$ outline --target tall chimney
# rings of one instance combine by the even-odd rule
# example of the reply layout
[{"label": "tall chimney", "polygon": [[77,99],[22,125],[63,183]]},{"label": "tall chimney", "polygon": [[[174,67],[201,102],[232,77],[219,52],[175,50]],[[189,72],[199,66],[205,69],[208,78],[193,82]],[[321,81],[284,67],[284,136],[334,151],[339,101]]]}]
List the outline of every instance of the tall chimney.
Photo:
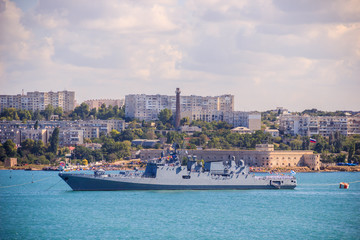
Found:
[{"label": "tall chimney", "polygon": [[180,94],[181,92],[179,88],[176,88],[176,92],[175,90],[176,96],[176,109],[175,124],[175,128],[178,129],[180,125],[180,116],[181,118],[180,113]]}]

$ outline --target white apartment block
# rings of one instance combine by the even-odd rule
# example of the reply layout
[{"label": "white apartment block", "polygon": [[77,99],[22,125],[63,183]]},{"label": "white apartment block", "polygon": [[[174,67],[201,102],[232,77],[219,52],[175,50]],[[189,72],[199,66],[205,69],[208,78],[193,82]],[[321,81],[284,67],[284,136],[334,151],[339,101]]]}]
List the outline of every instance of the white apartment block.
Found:
[{"label": "white apartment block", "polygon": [[13,108],[25,110],[33,110],[31,111],[39,110],[43,110],[47,107],[45,106],[52,105],[54,108],[61,107],[65,113],[66,112],[74,110],[75,106],[75,91],[44,92],[40,92],[37,91],[33,92],[27,92],[26,96],[25,94],[11,95],[0,95],[0,111],[3,111],[4,108]]},{"label": "white apartment block", "polygon": [[331,133],[338,132],[346,136],[356,134],[360,134],[360,116],[312,116],[306,115],[302,116],[296,115],[284,115],[280,117],[280,130],[286,134],[306,136],[310,136],[318,134],[324,136],[329,136]]},{"label": "white apartment block", "polygon": [[93,100],[88,100],[83,102],[88,105],[90,109],[96,108],[97,109],[101,107],[104,103],[106,106],[106,107],[110,106],[110,105],[114,107],[114,106],[118,106],[120,108],[124,106],[125,102],[125,100],[123,99],[91,99]]},{"label": "white apartment block", "polygon": [[[141,120],[149,121],[158,119],[158,115],[161,110],[165,109],[169,109],[175,113],[176,107],[176,96],[158,95],[133,94],[131,95],[125,95],[125,111],[126,117],[135,118]],[[204,97],[191,95],[193,96],[180,96],[180,104],[181,112],[198,112],[194,114],[203,115],[202,111],[212,112],[215,111],[233,111],[234,107],[234,95],[225,95],[212,97],[210,96]]]},{"label": "white apartment block", "polygon": [[84,134],[83,130],[67,129],[60,129],[59,136],[59,146],[73,146],[84,143]]},{"label": "white apartment block", "polygon": [[[210,96],[202,97],[204,96],[180,96],[181,118],[187,117],[191,120],[189,121],[200,120],[208,122],[217,121],[224,121],[234,126],[234,127],[243,126],[253,130],[261,130],[261,114],[257,112],[246,112],[234,111],[234,96],[229,94],[225,95],[217,96],[214,97]],[[157,95],[133,94],[125,96],[125,111],[126,117],[134,118],[147,121],[157,120],[159,112],[164,109],[170,109],[174,114],[176,110],[176,96]]]}]

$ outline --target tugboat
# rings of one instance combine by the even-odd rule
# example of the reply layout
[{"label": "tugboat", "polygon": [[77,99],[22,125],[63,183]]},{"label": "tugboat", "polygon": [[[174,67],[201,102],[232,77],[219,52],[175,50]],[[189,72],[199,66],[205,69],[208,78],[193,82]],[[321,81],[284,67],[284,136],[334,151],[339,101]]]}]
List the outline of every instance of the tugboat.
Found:
[{"label": "tugboat", "polygon": [[108,174],[102,169],[95,171],[94,174],[84,174],[60,172],[59,175],[74,191],[107,191],[130,190],[225,190],[260,189],[294,189],[297,185],[295,176],[289,175],[261,176],[256,176],[253,174],[249,174],[249,168],[245,165],[243,160],[235,160],[235,157],[225,161],[207,162],[197,160],[195,156],[188,156],[188,160],[186,166],[182,166],[178,157],[175,152],[168,157],[161,157],[158,159],[148,161],[146,167],[145,171],[122,171],[118,174]]}]

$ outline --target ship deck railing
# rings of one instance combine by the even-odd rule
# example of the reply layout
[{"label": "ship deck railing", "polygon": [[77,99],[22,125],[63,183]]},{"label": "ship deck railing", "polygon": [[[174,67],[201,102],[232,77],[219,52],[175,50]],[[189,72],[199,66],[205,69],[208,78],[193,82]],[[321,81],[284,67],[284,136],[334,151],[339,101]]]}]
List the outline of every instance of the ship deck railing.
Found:
[{"label": "ship deck railing", "polygon": [[295,179],[295,177],[291,175],[276,175],[274,176],[255,176],[256,179],[262,179],[266,180],[264,179],[275,180],[291,179]]}]

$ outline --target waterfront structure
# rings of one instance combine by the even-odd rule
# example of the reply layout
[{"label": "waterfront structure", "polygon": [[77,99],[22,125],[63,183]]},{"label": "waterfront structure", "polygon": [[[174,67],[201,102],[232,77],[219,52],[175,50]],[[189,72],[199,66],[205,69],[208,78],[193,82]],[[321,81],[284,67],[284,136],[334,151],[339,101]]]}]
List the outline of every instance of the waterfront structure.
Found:
[{"label": "waterfront structure", "polygon": [[6,158],[4,162],[4,167],[9,168],[10,168],[17,165],[17,158]]},{"label": "waterfront structure", "polygon": [[117,106],[120,108],[124,106],[125,102],[125,100],[123,99],[90,99],[92,100],[87,100],[83,102],[88,105],[90,109],[96,108],[96,109],[100,108],[104,103],[106,107],[113,106]]},{"label": "waterfront structure", "polygon": [[34,92],[27,92],[27,94],[7,95],[0,95],[0,111],[2,111],[6,108],[14,108],[24,110],[29,110],[33,111],[38,110],[45,110],[46,106],[51,105],[55,108],[60,107],[66,112],[74,110],[76,104],[75,101],[75,91],[42,92],[36,91]]},{"label": "waterfront structure", "polygon": [[353,116],[327,116],[291,115],[282,115],[279,119],[280,124],[279,129],[281,131],[285,134],[308,136],[316,135],[318,134],[326,137],[335,132],[338,132],[345,136],[360,134],[360,116],[357,115]]},{"label": "waterfront structure", "polygon": [[[261,114],[257,112],[248,112],[234,111],[234,96],[229,94],[214,97],[212,96],[180,96],[179,93],[180,105],[179,103],[181,118],[187,117],[190,121],[199,120],[208,122],[217,121],[224,121],[234,126],[234,127],[241,126],[247,127],[252,130],[261,130]],[[126,117],[149,121],[158,120],[158,115],[161,110],[166,109],[170,109],[176,116],[176,96],[158,95],[133,94],[125,96],[125,113]]]},{"label": "waterfront structure", "polygon": [[[260,167],[275,168],[288,167],[307,166],[314,170],[320,170],[320,155],[308,150],[302,151],[292,151],[274,150],[274,146],[271,144],[257,144],[255,150],[186,150],[188,154],[192,155],[196,155],[198,159],[202,159],[206,162],[207,161],[228,160],[230,156],[235,156],[235,159],[240,160],[244,160],[245,164],[254,167]],[[160,157],[162,150],[142,149],[140,153],[140,160],[147,160]]]}]

